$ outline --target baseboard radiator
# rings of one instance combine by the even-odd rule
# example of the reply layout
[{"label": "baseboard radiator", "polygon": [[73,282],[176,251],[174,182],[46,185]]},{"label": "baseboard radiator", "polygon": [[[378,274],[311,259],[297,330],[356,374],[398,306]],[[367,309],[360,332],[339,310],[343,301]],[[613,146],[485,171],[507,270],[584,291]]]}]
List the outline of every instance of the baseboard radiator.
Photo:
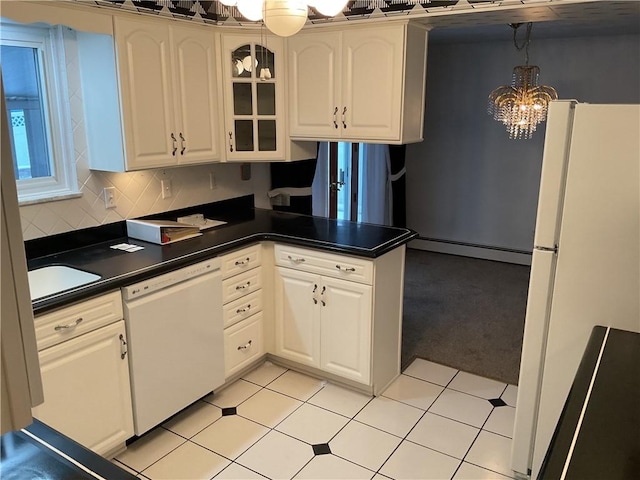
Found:
[{"label": "baseboard radiator", "polygon": [[514,249],[506,247],[477,244],[467,242],[419,236],[408,244],[409,248],[471,257],[525,265],[531,265],[532,252],[524,250]]}]

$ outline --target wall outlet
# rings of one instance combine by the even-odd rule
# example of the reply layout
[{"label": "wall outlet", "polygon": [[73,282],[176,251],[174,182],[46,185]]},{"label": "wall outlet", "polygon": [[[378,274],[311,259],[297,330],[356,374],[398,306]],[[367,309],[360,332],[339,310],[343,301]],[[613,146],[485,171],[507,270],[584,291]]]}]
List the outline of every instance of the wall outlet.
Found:
[{"label": "wall outlet", "polygon": [[215,174],[214,172],[209,172],[209,180],[210,190],[213,190],[217,188],[217,183],[216,179]]},{"label": "wall outlet", "polygon": [[172,196],[172,187],[171,180],[169,179],[164,179],[166,180],[161,180],[161,186],[162,198],[164,199],[171,198]]},{"label": "wall outlet", "polygon": [[104,200],[106,209],[111,209],[116,208],[117,204],[116,203],[116,191],[115,187],[104,187],[103,192]]}]

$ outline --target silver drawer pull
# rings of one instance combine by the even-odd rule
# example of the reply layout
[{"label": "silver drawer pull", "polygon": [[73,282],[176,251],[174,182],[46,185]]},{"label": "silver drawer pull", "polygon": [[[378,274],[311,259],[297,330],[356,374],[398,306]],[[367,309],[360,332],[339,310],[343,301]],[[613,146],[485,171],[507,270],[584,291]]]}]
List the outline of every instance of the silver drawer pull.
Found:
[{"label": "silver drawer pull", "polygon": [[82,316],[73,323],[65,325],[58,325],[54,327],[54,331],[68,330],[76,328],[83,320]]},{"label": "silver drawer pull", "polygon": [[301,263],[305,262],[305,258],[299,257],[297,257],[295,258],[289,255],[288,254],[288,259],[293,262],[296,263]]},{"label": "silver drawer pull", "polygon": [[237,314],[244,313],[250,310],[251,306],[249,303],[247,306],[242,308],[238,308],[236,312]]},{"label": "silver drawer pull", "polygon": [[343,267],[340,265],[336,265],[336,268],[341,271],[348,272],[355,272],[355,268],[353,267]]},{"label": "silver drawer pull", "polygon": [[250,259],[248,256],[245,260],[237,261],[235,262],[235,266],[243,266],[248,264],[250,260]]},{"label": "silver drawer pull", "polygon": [[253,340],[249,340],[245,345],[238,346],[237,349],[238,351],[242,351],[247,350],[251,347],[252,341]]},{"label": "silver drawer pull", "polygon": [[236,286],[235,289],[238,290],[242,290],[247,288],[250,287],[251,283],[249,280],[246,284]]}]

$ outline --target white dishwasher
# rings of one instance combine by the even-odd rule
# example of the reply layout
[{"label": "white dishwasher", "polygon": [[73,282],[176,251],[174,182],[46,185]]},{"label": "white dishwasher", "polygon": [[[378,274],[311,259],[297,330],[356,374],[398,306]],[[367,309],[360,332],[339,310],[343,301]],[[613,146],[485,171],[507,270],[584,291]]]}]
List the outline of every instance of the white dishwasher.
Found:
[{"label": "white dishwasher", "polygon": [[123,288],[124,315],[129,347],[129,361],[135,435],[141,435],[163,421],[224,383],[224,340],[223,335],[221,261],[216,258],[158,276]]}]

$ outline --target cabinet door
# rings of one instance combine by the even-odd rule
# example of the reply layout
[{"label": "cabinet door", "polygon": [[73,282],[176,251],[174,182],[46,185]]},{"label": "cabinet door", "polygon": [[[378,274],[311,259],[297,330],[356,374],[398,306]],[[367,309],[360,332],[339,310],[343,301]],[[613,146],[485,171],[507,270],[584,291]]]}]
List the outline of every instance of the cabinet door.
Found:
[{"label": "cabinet door", "polygon": [[222,61],[224,68],[224,80],[225,124],[224,135],[227,161],[258,161],[281,160],[285,159],[284,137],[284,124],[286,117],[284,110],[284,87],[283,42],[281,38],[270,36],[264,46],[254,40],[255,36],[237,35],[223,35]]},{"label": "cabinet door", "polygon": [[177,157],[180,164],[209,162],[220,159],[219,144],[220,127],[218,115],[215,47],[213,33],[190,28],[171,27],[174,65],[175,101],[177,116],[176,134],[178,138],[179,148]]},{"label": "cabinet door", "polygon": [[320,277],[304,272],[277,266],[275,278],[275,351],[276,355],[307,365],[320,367],[320,313],[319,306]]},{"label": "cabinet door", "polygon": [[322,289],[320,293],[321,317],[321,369],[365,384],[370,384],[371,344],[372,302],[372,287],[342,280],[323,277]]},{"label": "cabinet door", "polygon": [[170,58],[169,32],[167,26],[116,17],[114,20],[121,94],[121,102],[126,150],[127,170],[132,170],[173,165],[177,164],[178,139],[173,129],[174,123],[174,114]]},{"label": "cabinet door", "polygon": [[395,140],[399,138],[402,106],[402,85],[404,62],[403,50],[405,25],[347,30],[343,34],[343,68],[342,72],[343,82],[343,102],[340,119],[343,138],[372,139],[386,139]]},{"label": "cabinet door", "polygon": [[289,39],[289,66],[290,132],[291,136],[318,138],[334,138],[340,134],[341,128],[339,121],[342,106],[340,102],[341,77],[340,50],[340,34],[313,33],[309,34],[301,33]]},{"label": "cabinet door", "polygon": [[106,454],[123,444],[133,433],[132,410],[127,357],[122,358],[122,342],[125,338],[125,328],[123,320],[41,351],[40,362],[44,389],[45,403],[33,409],[33,416],[53,427],[98,454]]}]

